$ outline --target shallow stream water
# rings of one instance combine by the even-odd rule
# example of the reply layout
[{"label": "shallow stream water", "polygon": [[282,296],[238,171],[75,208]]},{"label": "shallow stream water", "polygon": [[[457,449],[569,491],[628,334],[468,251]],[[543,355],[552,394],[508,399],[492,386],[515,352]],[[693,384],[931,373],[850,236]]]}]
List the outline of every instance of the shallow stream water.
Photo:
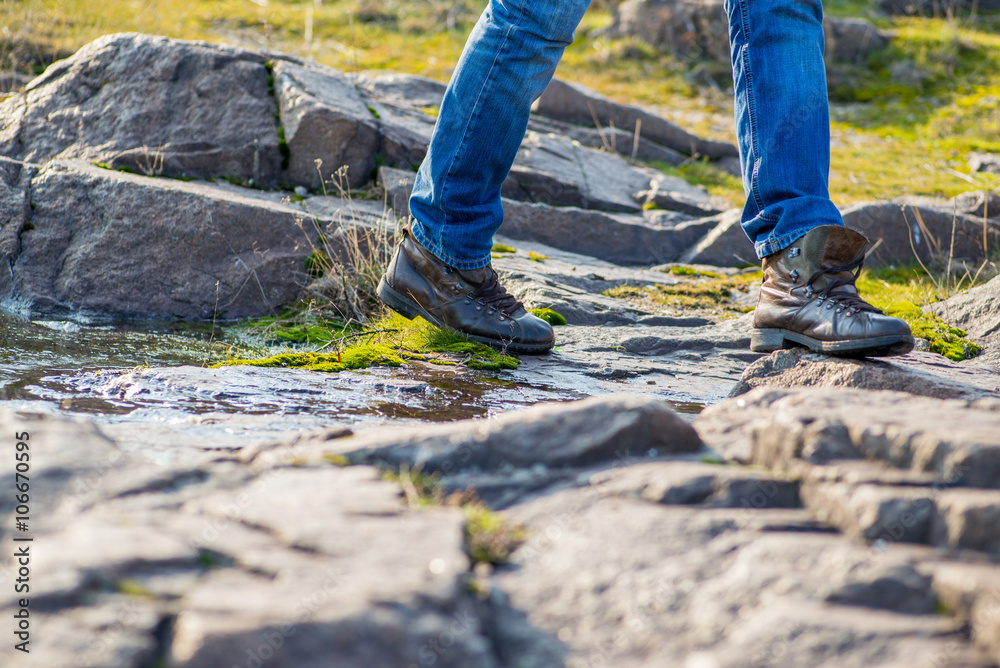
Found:
[{"label": "shallow stream water", "polygon": [[[524,373],[472,371],[467,368],[414,363],[402,368],[376,368],[331,374],[292,369],[245,367],[209,368],[228,346],[240,344],[238,329],[201,324],[83,325],[68,321],[26,320],[0,314],[0,403],[37,412],[87,415],[124,447],[141,451],[153,460],[173,461],[238,448],[254,441],[279,439],[304,430],[338,425],[354,426],[485,417],[543,401],[579,399],[594,393],[593,381],[584,375],[560,374],[557,383],[526,381]],[[675,406],[684,413],[697,413],[701,404],[679,401]]]}]

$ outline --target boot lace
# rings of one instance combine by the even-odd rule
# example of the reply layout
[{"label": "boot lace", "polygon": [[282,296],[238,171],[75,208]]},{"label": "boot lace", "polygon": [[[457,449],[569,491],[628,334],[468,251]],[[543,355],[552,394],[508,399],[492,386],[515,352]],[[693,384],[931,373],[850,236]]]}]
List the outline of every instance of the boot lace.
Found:
[{"label": "boot lace", "polygon": [[[808,294],[816,293],[820,302],[827,301],[832,304],[837,304],[839,310],[846,309],[849,314],[865,311],[882,314],[881,310],[868,303],[855,292],[834,292],[837,288],[848,285],[854,286],[856,281],[859,276],[865,259],[863,254],[859,259],[846,265],[816,271],[805,284]],[[851,276],[833,279],[823,290],[817,292],[812,286],[822,276],[828,274],[837,274],[843,272],[851,272]]]},{"label": "boot lace", "polygon": [[468,295],[471,300],[477,300],[482,304],[509,317],[514,312],[523,307],[522,303],[507,291],[499,282],[497,273],[490,267],[486,278],[481,285]]}]

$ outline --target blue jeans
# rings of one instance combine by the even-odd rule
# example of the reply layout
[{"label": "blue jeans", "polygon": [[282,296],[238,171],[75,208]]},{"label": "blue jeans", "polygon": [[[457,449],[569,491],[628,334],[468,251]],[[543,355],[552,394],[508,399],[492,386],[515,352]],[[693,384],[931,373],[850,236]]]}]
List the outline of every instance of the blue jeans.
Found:
[{"label": "blue jeans", "polygon": [[[590,0],[491,0],[472,32],[446,92],[428,153],[420,168],[409,204],[416,239],[444,262],[458,269],[476,269],[489,264],[493,237],[503,221],[500,192],[526,130],[531,103],[544,91]],[[760,257],[782,250],[819,224],[844,224],[828,193],[829,149],[829,120],[823,52],[822,8],[820,0],[727,0],[734,73],[736,130],[747,199],[741,223]]]}]

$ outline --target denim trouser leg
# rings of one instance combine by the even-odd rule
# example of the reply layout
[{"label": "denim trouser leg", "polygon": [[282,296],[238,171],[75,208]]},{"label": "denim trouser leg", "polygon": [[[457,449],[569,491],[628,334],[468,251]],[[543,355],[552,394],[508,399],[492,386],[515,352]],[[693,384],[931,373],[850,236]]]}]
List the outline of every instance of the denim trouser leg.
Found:
[{"label": "denim trouser leg", "polygon": [[526,131],[531,103],[546,89],[566,46],[572,43],[575,30],[591,0],[492,0],[472,31],[445,95],[427,155],[420,168],[409,204],[415,222],[412,231],[419,242],[445,262],[458,269],[474,269],[489,265],[492,239],[503,220],[500,192]]},{"label": "denim trouser leg", "polygon": [[743,180],[747,198],[742,217],[742,228],[754,243],[758,258],[780,251],[818,225],[828,224],[843,225],[843,218],[829,199],[828,180],[830,154],[829,113],[823,54],[822,4],[820,0],[726,0],[730,31],[735,91],[735,116]]}]

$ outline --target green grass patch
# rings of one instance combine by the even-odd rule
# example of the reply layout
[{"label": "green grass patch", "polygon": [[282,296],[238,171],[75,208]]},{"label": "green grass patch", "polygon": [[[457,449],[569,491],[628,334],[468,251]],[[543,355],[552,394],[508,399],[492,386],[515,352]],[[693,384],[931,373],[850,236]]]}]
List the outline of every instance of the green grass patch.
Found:
[{"label": "green grass patch", "polygon": [[484,563],[494,565],[500,565],[508,562],[513,551],[523,544],[526,538],[526,534],[523,528],[511,525],[505,518],[480,502],[473,502],[464,506],[465,523],[464,538],[467,553],[473,564]]},{"label": "green grass patch", "polygon": [[528,251],[528,256],[529,260],[536,262],[542,262],[549,258],[543,254],[533,251]]},{"label": "green grass patch", "polygon": [[558,312],[548,308],[536,308],[529,311],[534,315],[544,320],[552,326],[564,326],[568,324],[566,318]]},{"label": "green grass patch", "polygon": [[498,254],[504,254],[515,253],[516,249],[508,245],[500,243],[494,243],[491,250],[491,253]]}]

